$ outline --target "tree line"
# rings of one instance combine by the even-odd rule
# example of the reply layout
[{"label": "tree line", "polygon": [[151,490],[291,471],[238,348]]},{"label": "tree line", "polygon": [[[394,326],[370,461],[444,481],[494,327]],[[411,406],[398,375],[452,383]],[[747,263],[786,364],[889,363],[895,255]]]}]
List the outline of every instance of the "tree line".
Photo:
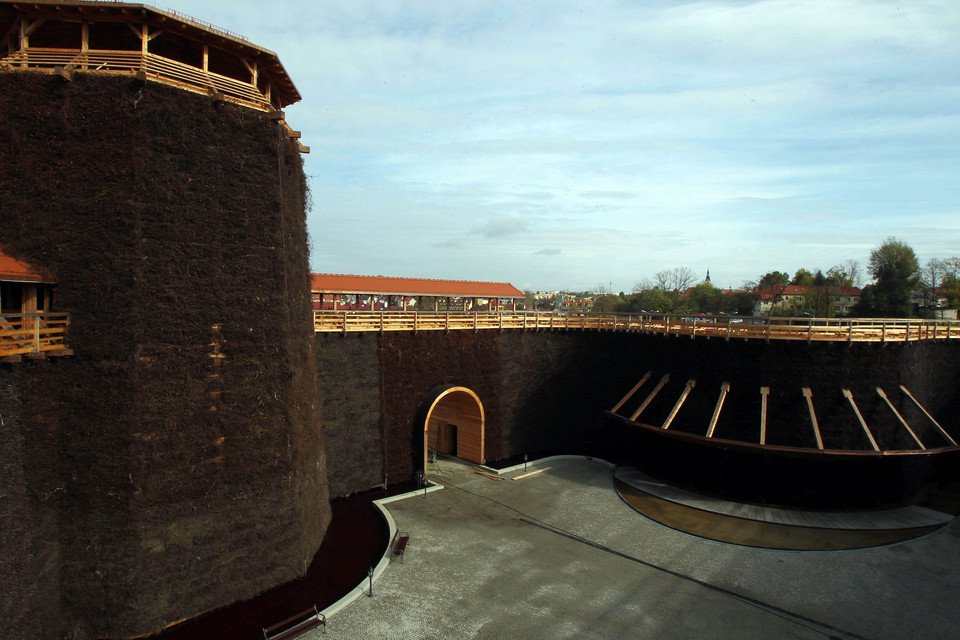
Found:
[{"label": "tree line", "polygon": [[[752,315],[760,298],[776,303],[769,306],[769,314],[788,316],[831,317],[837,315],[837,299],[850,299],[854,288],[859,289],[859,301],[853,306],[843,306],[841,313],[856,317],[939,317],[944,307],[956,309],[960,306],[960,257],[930,259],[923,267],[914,250],[904,242],[891,237],[871,251],[866,270],[854,259],[824,270],[801,268],[792,275],[779,271],[768,272],[755,281],[745,282],[739,290],[718,289],[706,278],[698,282],[698,275],[689,267],[666,269],[635,283],[632,292],[615,294],[600,287],[591,309],[599,312],[705,314],[729,314]],[[783,296],[789,284],[807,287],[803,295]],[[866,274],[873,280],[865,284]]]}]

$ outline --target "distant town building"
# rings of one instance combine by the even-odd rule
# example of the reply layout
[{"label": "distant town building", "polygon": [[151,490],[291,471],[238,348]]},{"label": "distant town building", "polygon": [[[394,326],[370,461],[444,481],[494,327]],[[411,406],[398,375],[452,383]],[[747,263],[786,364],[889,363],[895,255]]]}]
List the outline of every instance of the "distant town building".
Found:
[{"label": "distant town building", "polygon": [[804,299],[811,294],[819,294],[829,298],[829,303],[833,316],[846,316],[859,301],[862,289],[856,287],[842,286],[823,286],[787,285],[781,286],[767,287],[759,290],[753,311],[753,315],[766,315],[777,309],[785,309],[791,306],[801,306]]}]

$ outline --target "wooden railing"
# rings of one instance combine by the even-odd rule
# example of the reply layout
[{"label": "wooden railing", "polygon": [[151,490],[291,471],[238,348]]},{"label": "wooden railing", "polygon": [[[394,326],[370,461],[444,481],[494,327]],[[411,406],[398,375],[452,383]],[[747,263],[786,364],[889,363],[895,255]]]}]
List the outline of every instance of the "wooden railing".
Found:
[{"label": "wooden railing", "polygon": [[41,313],[0,315],[0,358],[18,357],[24,355],[39,357],[47,354],[54,355],[66,355],[70,353],[64,341],[64,334],[69,321],[69,315],[65,313]]},{"label": "wooden railing", "polygon": [[686,316],[666,314],[562,314],[547,312],[513,312],[491,313],[371,311],[314,311],[315,332],[362,332],[506,329],[539,330],[605,330],[696,337],[807,341],[858,342],[897,342],[960,339],[960,323],[952,321],[890,319],[827,319],[726,316]]},{"label": "wooden railing", "polygon": [[254,85],[154,54],[137,51],[107,50],[96,50],[80,51],[69,49],[26,48],[0,58],[0,69],[17,69],[28,68],[73,70],[133,74],[142,70],[148,79],[195,93],[210,95],[216,92],[226,100],[264,111],[274,110],[265,95]]}]

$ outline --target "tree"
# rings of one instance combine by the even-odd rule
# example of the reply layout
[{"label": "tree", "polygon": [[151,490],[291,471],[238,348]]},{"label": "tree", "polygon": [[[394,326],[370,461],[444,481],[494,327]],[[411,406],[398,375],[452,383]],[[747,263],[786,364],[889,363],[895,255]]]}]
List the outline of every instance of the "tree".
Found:
[{"label": "tree", "polygon": [[814,277],[812,273],[804,268],[799,268],[796,272],[790,284],[802,286],[810,286],[814,285]]},{"label": "tree", "polygon": [[862,271],[859,262],[855,260],[849,260],[844,263],[836,265],[827,270],[825,277],[827,286],[858,287],[862,287]]},{"label": "tree", "polygon": [[923,293],[923,306],[930,308],[939,307],[938,300],[937,290],[942,287],[946,275],[947,267],[946,261],[935,258],[928,261],[926,266],[923,269],[920,276]]},{"label": "tree", "polygon": [[768,273],[761,277],[757,284],[757,289],[763,289],[771,287],[783,287],[790,284],[790,278],[788,274],[780,271],[774,271]]},{"label": "tree", "polygon": [[891,236],[879,247],[870,252],[869,270],[876,283],[865,288],[856,309],[857,315],[868,316],[908,317],[912,315],[911,295],[919,287],[919,262],[913,248]]}]

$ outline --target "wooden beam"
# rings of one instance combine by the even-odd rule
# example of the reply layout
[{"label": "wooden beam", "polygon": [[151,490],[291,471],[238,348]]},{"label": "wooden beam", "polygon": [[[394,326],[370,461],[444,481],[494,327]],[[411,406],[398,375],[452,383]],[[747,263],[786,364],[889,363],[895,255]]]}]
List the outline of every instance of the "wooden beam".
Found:
[{"label": "wooden beam", "polygon": [[957,442],[949,435],[925,408],[911,393],[905,386],[901,385],[899,387],[903,393],[905,393],[928,418],[936,427],[939,431],[952,445],[956,446]]},{"label": "wooden beam", "polygon": [[720,393],[708,427],[706,437],[712,438],[715,428],[717,422],[725,400],[725,398],[731,387],[729,382],[724,382],[721,386]]},{"label": "wooden beam", "polygon": [[810,388],[806,387],[802,388],[803,395],[806,400],[809,415],[811,420],[818,449],[823,450],[824,448],[820,431],[812,399],[812,392]]},{"label": "wooden beam", "polygon": [[551,469],[553,467],[546,467],[541,469],[516,476],[511,479],[514,480],[518,480],[522,479],[542,473]]},{"label": "wooden beam", "polygon": [[848,389],[843,389],[842,392],[845,398],[847,399],[854,411],[862,428],[867,436],[872,448],[876,451],[880,451],[874,437],[854,400],[852,392]]},{"label": "wooden beam", "polygon": [[909,433],[917,444],[922,450],[926,450],[926,448],[916,434],[896,408],[893,405],[882,388],[878,387],[876,389],[878,394],[897,418],[902,425]]},{"label": "wooden beam", "polygon": [[669,414],[665,420],[661,428],[665,430],[669,428],[673,420],[688,396],[695,385],[695,379],[687,380],[686,386]]},{"label": "wooden beam", "polygon": [[630,418],[631,421],[636,421],[640,414],[644,411],[664,385],[668,382],[670,377],[669,374],[665,374],[656,386]]},{"label": "wooden beam", "polygon": [[764,446],[766,439],[766,427],[768,403],[769,387],[763,385],[760,390],[762,398],[761,399],[761,409],[760,432],[760,444]]},{"label": "wooden beam", "polygon": [[652,372],[648,371],[641,379],[613,408],[610,412],[614,413],[620,409],[625,404],[629,398],[633,396],[640,387],[652,376]]}]

